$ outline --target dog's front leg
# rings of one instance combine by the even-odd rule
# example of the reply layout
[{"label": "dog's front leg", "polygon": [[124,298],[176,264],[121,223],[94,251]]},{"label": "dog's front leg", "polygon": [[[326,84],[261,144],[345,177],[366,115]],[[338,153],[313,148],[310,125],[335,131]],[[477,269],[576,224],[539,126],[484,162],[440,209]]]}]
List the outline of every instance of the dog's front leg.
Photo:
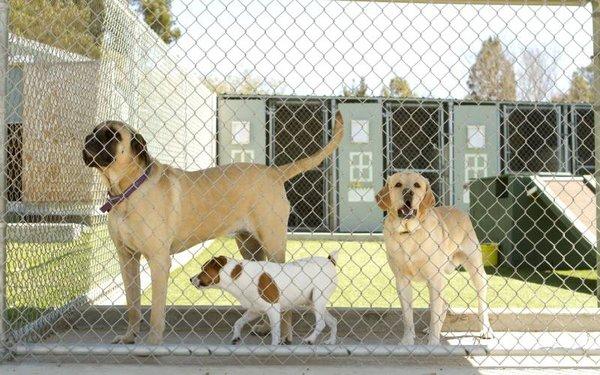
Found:
[{"label": "dog's front leg", "polygon": [[151,275],[152,296],[151,307],[150,330],[147,343],[151,345],[157,345],[162,342],[165,323],[165,317],[166,301],[168,280],[171,262],[170,256],[167,252],[165,255],[154,254],[148,259]]},{"label": "dog's front leg", "polygon": [[274,304],[267,310],[267,314],[270,322],[271,328],[271,337],[272,335],[271,345],[279,345],[281,342],[281,309],[279,304]]},{"label": "dog's front leg", "polygon": [[428,343],[430,345],[439,345],[441,332],[443,321],[446,315],[445,312],[445,303],[442,296],[442,291],[444,283],[444,276],[438,274],[431,278],[428,283],[428,287],[430,296],[430,327]]},{"label": "dog's front leg", "polygon": [[131,344],[135,342],[136,338],[139,334],[141,318],[141,301],[140,272],[140,254],[132,251],[121,245],[117,245],[117,251],[119,259],[121,271],[126,298],[128,322],[128,327],[125,334],[117,336],[113,341],[114,344]]},{"label": "dog's front leg", "polygon": [[247,310],[234,324],[233,331],[233,335],[232,344],[234,345],[238,344],[241,340],[241,332],[243,327],[250,322],[260,317],[262,315],[256,311]]},{"label": "dog's front leg", "polygon": [[399,298],[401,303],[403,319],[403,327],[404,331],[401,343],[404,345],[413,345],[415,337],[415,330],[413,318],[412,300],[413,300],[412,286],[410,281],[407,277],[400,275],[396,275],[396,285]]}]

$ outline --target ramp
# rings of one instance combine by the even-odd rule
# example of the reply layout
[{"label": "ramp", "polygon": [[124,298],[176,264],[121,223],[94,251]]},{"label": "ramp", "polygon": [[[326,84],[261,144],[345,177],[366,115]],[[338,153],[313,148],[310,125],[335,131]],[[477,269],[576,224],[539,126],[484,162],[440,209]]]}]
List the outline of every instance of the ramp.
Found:
[{"label": "ramp", "polygon": [[532,189],[531,194],[534,194],[539,191],[538,197],[556,214],[559,220],[556,225],[560,224],[565,232],[575,230],[592,246],[595,247],[597,242],[596,231],[596,200],[595,193],[589,178],[572,176],[533,176],[532,179],[537,189]]}]

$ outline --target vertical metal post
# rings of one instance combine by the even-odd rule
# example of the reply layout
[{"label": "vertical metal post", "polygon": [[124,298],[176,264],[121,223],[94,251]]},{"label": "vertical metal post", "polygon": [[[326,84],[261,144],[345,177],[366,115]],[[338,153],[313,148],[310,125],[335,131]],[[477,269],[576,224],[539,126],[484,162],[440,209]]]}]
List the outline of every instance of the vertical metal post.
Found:
[{"label": "vertical metal post", "polygon": [[6,203],[6,164],[7,160],[6,153],[6,136],[7,132],[6,123],[6,101],[7,91],[8,69],[8,4],[6,0],[0,0],[0,122],[0,209],[0,352],[5,350],[4,346],[7,340],[7,315],[6,296],[7,292],[6,287],[6,223],[5,219]]},{"label": "vertical metal post", "polygon": [[[595,171],[594,173],[596,181],[600,181],[600,90],[600,0],[592,0],[592,15],[593,37],[593,83],[592,87],[594,120],[595,158]],[[596,219],[596,270],[600,275],[600,252],[599,254],[600,244],[600,221]],[[596,189],[596,217],[600,217],[600,189]],[[600,283],[597,283],[596,290],[597,301],[600,302]]]}]

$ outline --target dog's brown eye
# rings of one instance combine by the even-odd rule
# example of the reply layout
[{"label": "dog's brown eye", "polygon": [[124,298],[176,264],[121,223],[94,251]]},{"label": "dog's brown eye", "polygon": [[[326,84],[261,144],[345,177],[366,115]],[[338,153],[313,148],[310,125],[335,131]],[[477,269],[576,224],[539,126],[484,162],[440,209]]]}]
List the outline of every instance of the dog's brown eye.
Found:
[{"label": "dog's brown eye", "polygon": [[401,188],[402,187],[402,183],[399,182],[395,184],[396,189],[397,188]]},{"label": "dog's brown eye", "polygon": [[416,188],[420,188],[421,186],[418,182],[414,184],[415,189]]}]

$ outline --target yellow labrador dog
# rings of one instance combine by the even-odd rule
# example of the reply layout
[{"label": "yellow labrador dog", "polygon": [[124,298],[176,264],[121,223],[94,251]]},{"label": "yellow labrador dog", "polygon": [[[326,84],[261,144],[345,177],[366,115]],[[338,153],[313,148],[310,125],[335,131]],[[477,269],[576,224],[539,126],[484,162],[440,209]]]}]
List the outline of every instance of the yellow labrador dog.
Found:
[{"label": "yellow labrador dog", "polygon": [[[109,233],[117,249],[125,288],[128,311],[128,328],[125,334],[116,338],[114,343],[133,343],[139,334],[141,317],[140,300],[140,255],[147,259],[150,267],[152,293],[150,327],[147,343],[156,345],[162,341],[165,324],[165,312],[167,285],[172,255],[211,238],[233,234],[242,255],[245,259],[285,262],[287,224],[290,208],[283,182],[305,171],[315,168],[336,149],[343,137],[343,120],[341,114],[337,113],[331,142],[312,156],[281,166],[268,166],[244,163],[227,165],[193,172],[186,171],[163,164],[149,157],[144,138],[122,122],[110,121],[99,124],[85,139],[83,158],[86,165],[99,171],[111,197],[102,209],[108,213]],[[291,341],[290,315],[283,316],[282,331],[286,342]]]},{"label": "yellow labrador dog", "polygon": [[428,345],[439,345],[441,331],[446,312],[446,307],[442,295],[447,273],[462,265],[469,273],[477,291],[480,317],[483,326],[482,337],[491,338],[493,334],[489,321],[486,297],[487,291],[487,282],[478,240],[469,217],[460,210],[450,207],[435,207],[435,199],[429,181],[419,173],[395,173],[388,178],[386,184],[376,196],[377,205],[387,213],[384,225],[384,237],[389,265],[395,276],[397,289],[403,312],[404,332],[402,343],[406,345],[414,345],[415,333],[413,321],[411,280],[427,281],[430,297],[430,306],[431,314]]}]

